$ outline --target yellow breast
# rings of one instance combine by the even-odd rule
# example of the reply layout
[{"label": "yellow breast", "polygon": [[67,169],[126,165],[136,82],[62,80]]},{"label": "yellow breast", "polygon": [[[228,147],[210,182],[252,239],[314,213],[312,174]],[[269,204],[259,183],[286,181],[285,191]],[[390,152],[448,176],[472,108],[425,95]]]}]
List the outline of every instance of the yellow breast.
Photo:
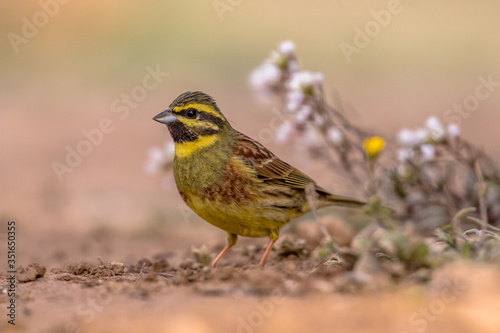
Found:
[{"label": "yellow breast", "polygon": [[270,206],[270,198],[263,195],[261,189],[262,181],[258,179],[254,170],[247,166],[238,157],[232,157],[230,163],[225,167],[223,180],[196,193],[190,191],[182,192],[181,196],[191,209],[208,222],[228,232],[249,237],[260,237],[269,236],[271,230],[278,229],[292,218],[292,212]]}]

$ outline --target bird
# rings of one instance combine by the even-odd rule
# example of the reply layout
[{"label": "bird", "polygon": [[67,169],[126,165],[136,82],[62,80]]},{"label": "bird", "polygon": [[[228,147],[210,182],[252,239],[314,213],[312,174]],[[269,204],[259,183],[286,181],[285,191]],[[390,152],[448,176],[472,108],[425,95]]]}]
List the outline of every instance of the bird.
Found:
[{"label": "bird", "polygon": [[316,198],[315,208],[334,206],[363,207],[366,203],[349,197],[332,194],[316,184],[312,178],[279,158],[262,144],[233,128],[210,95],[200,91],[189,91],[181,94],[172,102],[166,110],[154,116],[153,120],[166,125],[175,145],[173,172],[177,188],[181,198],[193,211],[203,219],[227,233],[227,243],[211,264],[215,268],[221,259],[237,242],[238,236],[249,237],[268,237],[269,241],[259,265],[264,266],[273,246],[278,239],[281,228],[292,220],[312,211],[305,189],[312,188]]}]

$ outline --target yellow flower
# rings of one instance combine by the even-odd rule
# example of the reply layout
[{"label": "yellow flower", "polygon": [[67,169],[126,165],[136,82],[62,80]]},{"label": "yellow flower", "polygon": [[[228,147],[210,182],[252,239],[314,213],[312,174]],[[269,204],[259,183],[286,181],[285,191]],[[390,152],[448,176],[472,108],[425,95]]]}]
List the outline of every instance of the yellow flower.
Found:
[{"label": "yellow flower", "polygon": [[374,137],[366,138],[364,141],[364,149],[367,154],[369,158],[373,158],[377,157],[380,152],[384,149],[385,145],[385,141],[381,137],[375,136]]}]

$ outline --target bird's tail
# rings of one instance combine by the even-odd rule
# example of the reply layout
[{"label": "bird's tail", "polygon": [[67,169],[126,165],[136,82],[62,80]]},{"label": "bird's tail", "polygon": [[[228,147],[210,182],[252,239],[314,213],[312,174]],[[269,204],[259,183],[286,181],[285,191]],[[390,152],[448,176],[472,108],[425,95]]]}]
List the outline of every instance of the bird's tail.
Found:
[{"label": "bird's tail", "polygon": [[324,198],[322,198],[326,204],[326,206],[340,206],[358,208],[365,206],[368,203],[349,197],[330,194],[324,196]]},{"label": "bird's tail", "polygon": [[[324,196],[324,202],[325,202],[324,206],[341,206],[355,208],[359,208],[363,207],[369,203],[361,201],[349,197],[341,196],[330,194]],[[380,206],[379,208],[384,211],[388,215],[393,217],[397,213],[395,209],[385,206]]]},{"label": "bird's tail", "polygon": [[312,185],[306,188],[306,194],[309,204],[316,204],[318,209],[319,208],[330,206],[340,206],[358,208],[365,206],[368,203],[349,197],[345,196],[335,195],[322,188],[315,184],[314,183],[314,188]]}]

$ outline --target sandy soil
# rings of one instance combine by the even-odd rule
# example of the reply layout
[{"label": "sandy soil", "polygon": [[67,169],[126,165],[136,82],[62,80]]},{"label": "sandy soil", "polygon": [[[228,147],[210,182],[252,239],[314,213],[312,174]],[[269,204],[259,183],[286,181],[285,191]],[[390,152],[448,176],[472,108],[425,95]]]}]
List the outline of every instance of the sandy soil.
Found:
[{"label": "sandy soil", "polygon": [[[32,332],[264,332],[288,331],[293,332],[357,332],[361,331],[380,332],[498,332],[500,321],[497,311],[500,305],[499,269],[494,267],[470,262],[456,262],[432,273],[420,272],[403,279],[396,285],[384,279],[361,281],[353,274],[340,274],[352,268],[347,265],[339,267],[328,267],[315,257],[309,242],[303,247],[296,237],[310,229],[298,228],[282,239],[271,255],[267,267],[263,269],[256,265],[264,249],[265,242],[245,239],[225,257],[220,266],[213,270],[199,263],[221,249],[223,243],[211,240],[205,248],[200,246],[190,250],[180,233],[172,234],[160,232],[139,235],[113,232],[109,230],[79,234],[39,234],[32,238],[23,238],[24,251],[44,249],[36,255],[46,272],[36,265],[23,265],[24,268],[42,271],[43,277],[21,275],[27,282],[17,284],[17,313],[15,329],[4,320],[0,324],[1,331]],[[72,240],[64,245],[64,253],[49,244],[55,240]],[[424,273],[429,280],[426,284],[416,283],[415,275]],[[8,304],[7,294],[1,293],[0,300],[3,309]],[[0,277],[0,289],[7,288],[6,274]],[[154,274],[150,271],[172,274],[172,277]],[[72,258],[84,258],[78,262]]]}]

